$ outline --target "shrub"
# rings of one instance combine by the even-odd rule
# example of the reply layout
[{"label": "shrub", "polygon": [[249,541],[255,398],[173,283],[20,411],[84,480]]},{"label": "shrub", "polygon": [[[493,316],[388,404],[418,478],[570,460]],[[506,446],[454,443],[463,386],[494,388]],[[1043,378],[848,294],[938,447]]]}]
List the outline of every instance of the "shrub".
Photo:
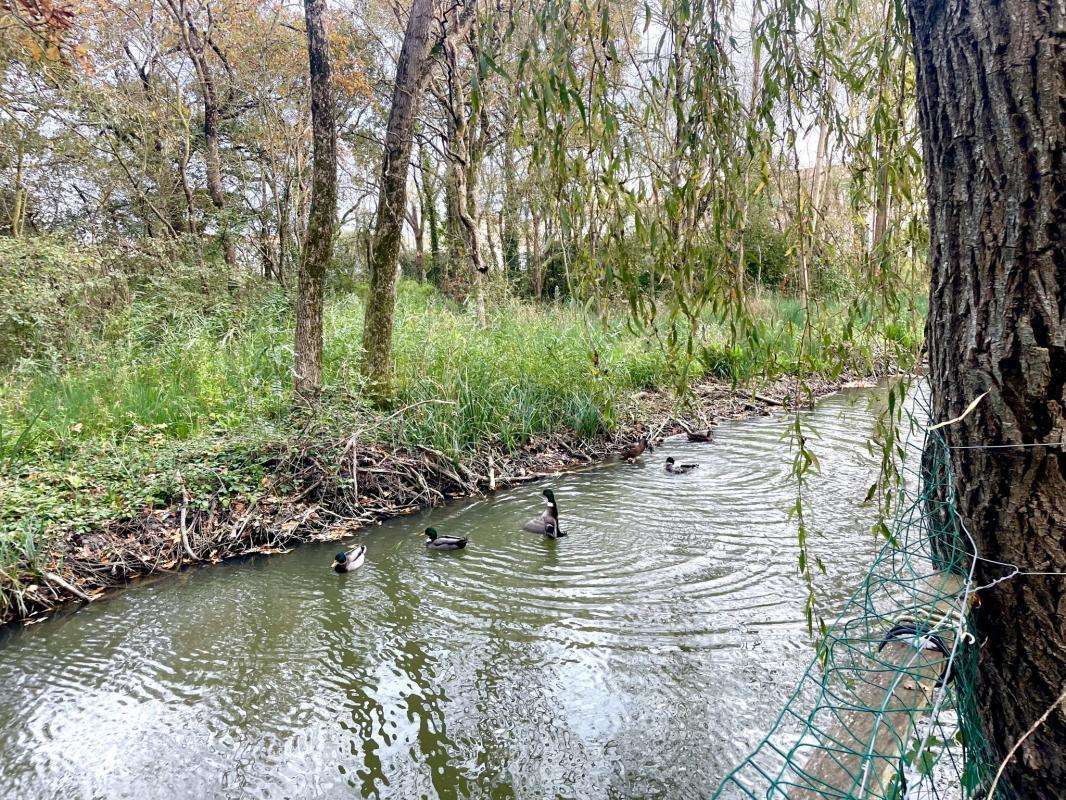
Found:
[{"label": "shrub", "polygon": [[93,249],[49,238],[20,239],[0,238],[0,367],[9,366],[20,358],[41,354],[57,355],[66,350],[67,343],[79,333],[98,330],[103,319],[116,308],[128,302],[129,288],[125,275],[109,269]]},{"label": "shrub", "polygon": [[765,217],[757,216],[749,224],[744,232],[745,264],[745,272],[750,280],[756,281],[769,288],[778,288],[782,286],[789,274],[795,271],[795,261],[788,238],[769,221]]}]

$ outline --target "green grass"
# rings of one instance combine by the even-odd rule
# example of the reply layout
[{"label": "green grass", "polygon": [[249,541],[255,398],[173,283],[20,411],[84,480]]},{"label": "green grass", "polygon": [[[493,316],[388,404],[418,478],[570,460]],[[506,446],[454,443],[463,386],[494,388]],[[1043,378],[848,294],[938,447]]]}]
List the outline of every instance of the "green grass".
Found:
[{"label": "green grass", "polygon": [[[256,310],[212,318],[176,317],[163,331],[141,323],[138,305],[127,313],[119,334],[88,348],[63,365],[28,362],[10,373],[0,396],[4,430],[30,431],[19,444],[39,452],[95,442],[119,443],[133,438],[187,440],[210,434],[244,432],[264,424],[283,424],[291,406],[292,321],[282,297],[273,295],[257,302]],[[493,307],[487,329],[480,330],[469,313],[415,283],[401,286],[396,328],[397,406],[439,400],[438,410],[409,432],[412,439],[457,453],[489,438],[516,446],[535,433],[568,424],[591,436],[602,429],[587,427],[590,407],[608,416],[617,391],[662,384],[668,371],[664,355],[618,326],[589,325],[580,307],[557,306],[540,308],[514,301]],[[359,364],[363,305],[355,293],[332,299],[325,314],[325,410],[362,410]],[[592,352],[600,353],[600,370],[593,368]]]},{"label": "green grass", "polygon": [[[16,361],[5,373],[0,391],[0,572],[13,559],[30,564],[59,531],[86,530],[104,521],[173,502],[180,496],[179,474],[195,496],[218,492],[221,500],[259,492],[278,452],[299,433],[331,439],[353,431],[399,446],[425,445],[454,457],[486,443],[511,450],[539,434],[568,428],[587,438],[615,429],[634,390],[672,386],[684,356],[664,354],[649,338],[632,334],[620,314],[607,324],[592,320],[582,306],[504,301],[491,306],[487,328],[479,329],[472,315],[428,286],[405,281],[400,287],[395,336],[397,392],[393,408],[408,410],[387,419],[364,403],[358,369],[363,307],[359,292],[331,297],[325,313],[325,390],[317,418],[291,412],[292,322],[289,299],[278,289],[249,287],[236,297],[223,293],[195,302],[166,302],[148,291],[83,335],[72,336],[65,347]],[[904,351],[916,351],[924,308],[903,308],[883,326],[867,308],[836,304],[816,309],[810,329],[805,328],[803,308],[794,300],[770,296],[756,304],[755,321],[747,335],[730,344],[723,322],[709,317],[688,374],[691,380],[707,373],[738,381],[765,374],[831,372],[848,363],[861,371],[873,363],[885,334]]]},{"label": "green grass", "polygon": [[[381,429],[362,397],[358,369],[363,307],[358,293],[331,298],[325,314],[325,398],[317,420],[291,412],[292,321],[287,300],[279,291],[268,291],[239,303],[226,303],[214,314],[161,309],[148,299],[134,303],[110,321],[102,335],[78,339],[65,359],[23,360],[7,374],[0,389],[0,536],[32,525],[40,530],[86,529],[101,521],[172,501],[179,491],[178,472],[191,488],[253,494],[267,471],[265,455],[310,426],[322,437],[344,435],[356,426],[369,427],[364,434],[402,445],[423,444],[453,456],[485,442],[514,449],[539,433],[568,427],[590,437],[616,425],[619,405],[633,389],[667,383],[668,365],[665,356],[618,325],[589,324],[579,306],[539,307],[517,302],[496,305],[484,331],[466,311],[424,286],[406,282],[401,286],[396,329],[397,394],[394,407],[412,407]],[[593,365],[592,353],[599,352],[599,369]]]}]

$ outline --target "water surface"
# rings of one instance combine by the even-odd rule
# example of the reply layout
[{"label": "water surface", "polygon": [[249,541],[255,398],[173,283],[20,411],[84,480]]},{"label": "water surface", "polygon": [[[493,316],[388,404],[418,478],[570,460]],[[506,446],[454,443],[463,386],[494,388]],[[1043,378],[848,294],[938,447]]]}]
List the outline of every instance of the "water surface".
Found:
[{"label": "water surface", "polygon": [[[342,577],[328,569],[336,545],[305,545],[286,555],[227,563],[140,586],[61,618],[0,636],[0,796],[7,798],[638,798],[703,798],[767,728],[810,658],[794,526],[785,515],[795,500],[785,414],[719,426],[714,446],[672,441],[637,465],[607,465],[383,524],[354,538],[370,546],[365,567]],[[877,467],[866,448],[879,392],[852,391],[825,400],[804,417],[823,468],[809,489],[808,521],[830,572],[818,584],[829,600],[840,600],[858,580],[876,547],[869,532],[873,512],[859,505]],[[541,510],[543,484],[556,490],[568,536],[554,543],[520,531],[523,521]],[[468,551],[427,553],[417,532],[427,525],[472,537]],[[668,454],[702,466],[687,476],[666,476],[662,459]]]}]

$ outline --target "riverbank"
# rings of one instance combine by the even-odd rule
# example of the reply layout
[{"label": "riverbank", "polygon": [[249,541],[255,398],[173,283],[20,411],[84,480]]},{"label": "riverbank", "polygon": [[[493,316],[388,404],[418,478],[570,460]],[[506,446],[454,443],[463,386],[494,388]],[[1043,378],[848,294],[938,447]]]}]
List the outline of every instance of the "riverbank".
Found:
[{"label": "riverbank", "polygon": [[[340,797],[606,797],[618,792],[645,797],[698,797],[718,782],[773,724],[782,700],[790,694],[814,651],[804,614],[805,587],[796,567],[795,488],[788,471],[790,414],[776,413],[753,420],[720,423],[712,447],[673,439],[638,465],[594,465],[369,527],[349,540],[368,544],[366,564],[353,575],[337,576],[328,567],[338,542],[304,543],[283,557],[250,557],[144,580],[103,600],[34,625],[0,630],[0,717],[11,721],[0,734],[0,770],[13,797],[122,796],[131,787],[149,786],[153,798],[221,799],[234,794]],[[881,543],[871,533],[877,506],[861,502],[878,469],[880,454],[863,447],[885,405],[884,391],[858,389],[821,401],[803,417],[822,470],[809,476],[806,524],[828,571],[817,576],[819,595],[832,603],[849,595]],[[543,508],[542,485],[557,488],[568,537],[554,544],[519,531],[523,522]],[[472,538],[460,553],[428,553],[419,532],[427,525]],[[661,467],[668,452],[703,466],[682,478],[669,477]]]},{"label": "riverbank", "polygon": [[147,508],[129,517],[104,521],[89,530],[69,530],[52,543],[31,571],[3,588],[9,594],[0,623],[37,621],[69,602],[92,602],[137,579],[244,555],[281,553],[300,542],[342,539],[374,523],[463,497],[489,492],[610,458],[645,434],[656,438],[711,427],[720,419],[740,419],[798,405],[834,393],[852,377],[832,381],[815,377],[802,382],[789,376],[770,382],[757,393],[740,390],[722,379],[706,379],[694,386],[683,410],[669,392],[641,390],[630,395],[620,407],[620,425],[610,433],[589,437],[570,429],[536,435],[516,450],[488,442],[455,459],[425,445],[406,448],[391,448],[370,432],[403,414],[419,412],[416,405],[370,419],[346,436],[323,440],[311,432],[259,457],[270,469],[254,492],[230,492],[223,486],[208,496],[191,494],[182,475],[175,476],[183,490],[181,502],[158,508]]},{"label": "riverbank", "polygon": [[[601,319],[576,302],[531,303],[503,294],[492,299],[484,326],[468,309],[426,284],[401,283],[395,333],[396,396],[384,412],[367,403],[358,367],[363,305],[359,289],[331,295],[325,309],[324,393],[314,412],[294,408],[291,384],[291,302],[280,287],[252,284],[232,293],[191,279],[181,292],[132,283],[105,302],[89,294],[58,298],[50,307],[52,337],[22,335],[18,357],[7,362],[0,385],[0,621],[35,618],[71,598],[92,599],[139,576],[253,552],[274,552],[311,537],[339,537],[379,519],[607,457],[646,429],[677,430],[676,416],[702,428],[709,418],[757,412],[762,403],[734,387],[756,386],[769,401],[823,394],[841,382],[841,370],[860,377],[885,370],[884,363],[906,365],[921,339],[921,307],[906,307],[885,320],[845,300],[813,307],[810,320],[794,298],[766,293],[753,302],[749,335],[737,335],[728,320],[708,312],[690,349],[685,328],[670,350],[663,339],[666,320],[654,331],[634,331],[623,308],[605,309]],[[686,386],[682,401],[667,387]]]}]

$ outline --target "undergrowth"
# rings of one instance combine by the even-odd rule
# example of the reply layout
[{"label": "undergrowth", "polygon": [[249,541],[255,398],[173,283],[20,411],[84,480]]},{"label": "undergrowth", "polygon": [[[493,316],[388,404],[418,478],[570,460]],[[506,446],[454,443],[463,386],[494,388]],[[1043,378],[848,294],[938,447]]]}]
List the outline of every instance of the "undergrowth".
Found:
[{"label": "undergrowth", "polygon": [[[253,497],[263,490],[280,453],[295,440],[359,435],[398,447],[426,446],[454,459],[481,445],[514,450],[539,434],[568,429],[585,438],[609,433],[619,425],[634,391],[670,387],[680,367],[647,338],[630,332],[620,312],[604,325],[577,303],[534,304],[513,299],[493,303],[484,330],[467,310],[426,285],[405,281],[400,287],[395,338],[397,392],[393,408],[375,412],[363,401],[358,370],[363,308],[360,290],[330,298],[325,312],[324,400],[315,416],[291,411],[292,322],[290,297],[277,288],[251,285],[197,296],[195,279],[184,296],[161,298],[150,281],[128,288],[129,301],[93,318],[91,326],[68,325],[62,341],[29,325],[33,338],[7,350],[18,355],[6,368],[0,393],[0,572],[15,561],[31,565],[50,553],[58,534],[88,530],[104,522],[173,503],[182,496]],[[746,335],[732,343],[721,320],[708,317],[687,373],[692,381],[708,374],[731,381],[788,374],[834,373],[845,363],[860,372],[872,370],[887,341],[899,354],[917,352],[924,307],[899,308],[886,325],[870,309],[838,303],[815,307],[810,325],[796,300],[769,295],[753,304],[755,322]]]}]

